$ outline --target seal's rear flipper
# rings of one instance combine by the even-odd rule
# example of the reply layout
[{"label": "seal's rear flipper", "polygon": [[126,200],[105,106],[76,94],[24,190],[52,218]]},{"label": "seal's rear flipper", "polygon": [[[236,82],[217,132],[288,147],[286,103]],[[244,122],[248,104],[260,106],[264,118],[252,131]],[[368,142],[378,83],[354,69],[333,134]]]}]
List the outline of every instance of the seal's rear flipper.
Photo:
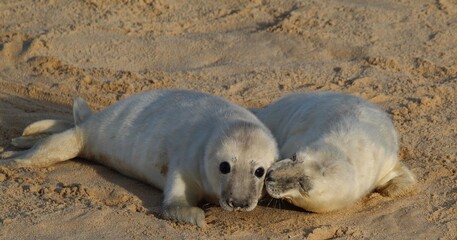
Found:
[{"label": "seal's rear flipper", "polygon": [[73,104],[73,108],[74,124],[70,122],[63,120],[58,120],[50,119],[38,121],[31,124],[26,127],[23,132],[22,136],[12,139],[12,145],[18,148],[26,149],[30,148],[40,140],[57,133],[60,133],[74,127],[84,121],[91,116],[92,112],[89,106],[84,100],[80,98],[76,98]]},{"label": "seal's rear flipper", "polygon": [[80,123],[84,121],[91,116],[93,112],[89,106],[86,101],[79,97],[75,99],[73,103],[73,110],[74,122],[76,126],[80,124]]},{"label": "seal's rear flipper", "polygon": [[46,119],[48,120],[43,120],[35,122],[27,126],[24,130],[22,136],[12,139],[12,145],[19,148],[31,148],[34,144],[40,140],[53,134],[59,133],[69,129],[73,127],[73,123],[63,120],[58,120]]},{"label": "seal's rear flipper", "polygon": [[77,156],[81,151],[83,147],[83,142],[78,129],[74,128],[69,129],[69,130],[49,136],[36,144],[30,149],[23,151],[2,154],[2,158],[8,158],[0,161],[0,166],[17,167],[42,167],[49,166],[53,164],[71,159]]},{"label": "seal's rear flipper", "polygon": [[47,137],[55,133],[40,133],[42,134],[37,134],[25,136],[21,136],[16,138],[14,138],[11,140],[11,144],[17,148],[26,149],[33,147],[38,141]]},{"label": "seal's rear flipper", "polygon": [[377,188],[377,191],[381,193],[382,195],[392,197],[400,196],[413,190],[413,185],[417,182],[412,172],[404,165],[399,161],[392,171],[396,176],[394,177],[385,184]]},{"label": "seal's rear flipper", "polygon": [[50,134],[62,132],[69,129],[73,127],[73,125],[71,122],[63,120],[58,120],[49,119],[45,120],[41,120],[33,123],[27,126],[24,130],[22,135],[24,136],[28,136],[38,134],[50,133]]}]

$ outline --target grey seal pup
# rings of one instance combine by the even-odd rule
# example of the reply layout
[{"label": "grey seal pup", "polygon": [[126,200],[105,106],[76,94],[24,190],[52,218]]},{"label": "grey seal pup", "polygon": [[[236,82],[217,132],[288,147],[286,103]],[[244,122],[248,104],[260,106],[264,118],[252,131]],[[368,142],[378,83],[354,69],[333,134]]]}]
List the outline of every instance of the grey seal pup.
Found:
[{"label": "grey seal pup", "polygon": [[166,219],[195,224],[202,227],[206,226],[204,211],[196,205],[203,199],[219,204],[224,209],[230,211],[236,210],[249,211],[255,208],[261,195],[266,171],[278,158],[277,145],[270,131],[250,111],[217,97],[202,93],[180,90],[164,90],[147,92],[132,96],[113,105],[99,112],[93,113],[85,101],[77,98],[73,103],[74,127],[60,120],[45,120],[34,123],[27,127],[23,136],[13,140],[13,145],[30,149],[17,152],[4,152],[0,165],[15,167],[42,167],[78,157],[89,159],[110,167],[121,173],[148,183],[164,191],[162,216]]},{"label": "grey seal pup", "polygon": [[271,130],[277,141],[281,157],[286,159],[276,162],[268,171],[265,184],[267,192],[274,198],[285,199],[295,205],[308,211],[317,212],[326,212],[348,207],[356,201],[376,189],[385,195],[396,196],[405,191],[417,181],[409,169],[398,160],[399,145],[395,128],[390,118],[382,109],[358,97],[342,94],[326,92],[314,92],[286,96],[263,109],[253,110],[258,117]]}]

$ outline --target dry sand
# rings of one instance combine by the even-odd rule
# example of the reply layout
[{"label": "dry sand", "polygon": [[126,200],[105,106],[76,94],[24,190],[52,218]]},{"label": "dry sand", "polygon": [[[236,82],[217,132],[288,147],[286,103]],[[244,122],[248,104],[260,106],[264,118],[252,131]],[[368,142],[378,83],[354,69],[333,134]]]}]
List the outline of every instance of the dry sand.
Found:
[{"label": "dry sand", "polygon": [[177,88],[198,90],[221,96],[246,107],[261,107],[291,92],[327,90],[349,93],[360,96],[379,105],[392,115],[401,137],[401,158],[418,177],[417,190],[409,196],[393,199],[373,193],[348,209],[325,214],[309,213],[280,202],[265,201],[252,212],[233,213],[224,211],[218,206],[204,205],[209,226],[206,230],[162,220],[157,216],[162,198],[161,191],[86,160],[78,159],[43,169],[0,169],[0,239],[175,239],[179,238],[276,239],[325,239],[330,238],[353,239],[456,239],[457,232],[457,0],[400,0],[362,1],[358,0],[300,1],[263,1],[105,0],[2,0],[0,7],[0,146],[11,150],[10,139],[18,135],[28,123],[45,118],[72,119],[70,103],[77,95],[87,99],[94,109],[99,109],[135,93],[151,89]]}]

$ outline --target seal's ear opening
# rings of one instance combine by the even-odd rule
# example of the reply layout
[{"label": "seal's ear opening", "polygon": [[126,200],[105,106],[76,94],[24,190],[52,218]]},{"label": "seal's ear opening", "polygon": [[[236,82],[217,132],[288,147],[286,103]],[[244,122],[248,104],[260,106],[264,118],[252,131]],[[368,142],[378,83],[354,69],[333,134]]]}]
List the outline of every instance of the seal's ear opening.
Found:
[{"label": "seal's ear opening", "polygon": [[291,158],[292,161],[295,162],[297,161],[297,153],[295,153]]}]

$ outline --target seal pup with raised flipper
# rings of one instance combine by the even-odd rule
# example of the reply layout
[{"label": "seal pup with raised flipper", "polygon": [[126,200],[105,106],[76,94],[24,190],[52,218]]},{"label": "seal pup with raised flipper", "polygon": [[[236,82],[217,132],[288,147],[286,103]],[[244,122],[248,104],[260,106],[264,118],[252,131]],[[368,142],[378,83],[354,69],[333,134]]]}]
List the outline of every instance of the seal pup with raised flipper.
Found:
[{"label": "seal pup with raised flipper", "polygon": [[45,121],[37,122],[26,135],[32,139],[34,135],[45,134],[51,135],[40,140],[29,150],[6,154],[8,159],[0,161],[0,165],[15,167],[35,167],[46,166],[71,159],[78,156],[95,161],[112,168],[126,175],[146,182],[165,191],[162,214],[163,218],[197,225],[202,227],[206,225],[204,211],[196,206],[201,199],[215,200],[223,208],[230,211],[234,210],[249,211],[255,208],[261,195],[265,172],[278,157],[276,142],[268,129],[251,113],[247,110],[215,96],[195,92],[174,90],[176,91],[152,91],[132,96],[94,114],[82,99],[77,99],[74,103],[75,127],[65,130],[69,126],[55,121]]},{"label": "seal pup with raised flipper", "polygon": [[358,97],[343,94],[315,92],[316,93],[293,94],[285,97],[263,109],[253,110],[256,114],[272,132],[278,142],[281,158],[287,158],[277,162],[268,170],[265,183],[267,192],[273,197],[287,200],[295,205],[312,212],[328,212],[349,206],[359,199],[372,191],[377,190],[386,195],[393,196],[401,194],[415,183],[415,178],[408,168],[399,161],[397,156],[399,148],[397,136],[393,123],[386,113],[378,107]]}]

